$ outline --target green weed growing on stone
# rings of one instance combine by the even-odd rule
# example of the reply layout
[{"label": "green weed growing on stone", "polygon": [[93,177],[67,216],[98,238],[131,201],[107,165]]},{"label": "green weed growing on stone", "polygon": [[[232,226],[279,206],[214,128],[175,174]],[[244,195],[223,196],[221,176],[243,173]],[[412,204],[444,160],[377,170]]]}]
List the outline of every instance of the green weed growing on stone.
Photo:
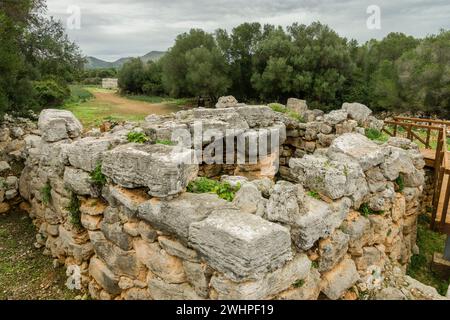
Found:
[{"label": "green weed growing on stone", "polygon": [[128,142],[132,143],[136,143],[143,144],[149,141],[149,139],[144,132],[135,132],[133,131],[128,133],[127,138]]},{"label": "green weed growing on stone", "polygon": [[268,105],[273,111],[282,113],[286,113],[286,107],[284,105],[277,103],[272,103]]},{"label": "green weed growing on stone", "polygon": [[70,217],[70,221],[72,225],[78,229],[84,228],[83,227],[81,221],[80,202],[76,194],[72,192],[70,201],[69,205],[66,209],[68,210]]},{"label": "green weed growing on stone", "polygon": [[102,172],[102,164],[100,163],[98,163],[96,167],[92,173],[90,175],[91,181],[96,185],[100,187],[102,187],[107,183],[105,175]]},{"label": "green weed growing on stone", "polygon": [[42,202],[47,205],[48,204],[50,203],[52,197],[51,195],[51,191],[52,189],[50,184],[49,183],[45,183],[47,184],[41,189],[41,192]]},{"label": "green weed growing on stone", "polygon": [[234,187],[227,183],[222,183],[218,181],[202,177],[190,183],[187,188],[187,191],[191,193],[199,193],[197,194],[206,193],[215,193],[221,198],[230,202],[233,201],[236,193],[240,189],[240,185]]},{"label": "green weed growing on stone", "polygon": [[293,285],[294,288],[300,288],[304,286],[305,282],[305,280],[297,280]]},{"label": "green weed growing on stone", "polygon": [[371,215],[383,215],[384,213],[384,211],[376,211],[372,210],[368,204],[366,203],[360,206],[359,212],[365,217],[369,217]]},{"label": "green weed growing on stone", "polygon": [[399,192],[403,192],[405,188],[405,184],[403,176],[400,175],[396,180],[396,182],[395,180],[397,187],[398,185],[398,190]]},{"label": "green weed growing on stone", "polygon": [[307,195],[313,198],[320,200],[321,198],[319,193],[315,191],[310,191],[306,194],[309,194]]},{"label": "green weed growing on stone", "polygon": [[370,139],[371,140],[375,140],[373,141],[380,140],[382,138],[382,134],[379,130],[371,128],[367,128],[365,131],[366,137]]}]

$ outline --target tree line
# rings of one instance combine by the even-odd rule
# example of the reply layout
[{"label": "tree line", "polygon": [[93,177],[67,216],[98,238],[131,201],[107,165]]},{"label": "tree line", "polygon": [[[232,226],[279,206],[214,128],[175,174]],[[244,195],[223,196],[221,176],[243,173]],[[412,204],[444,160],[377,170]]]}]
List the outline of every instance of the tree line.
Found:
[{"label": "tree line", "polygon": [[362,102],[378,112],[384,110],[397,112],[410,111],[450,118],[450,31],[445,31],[420,39],[400,33],[392,33],[381,40],[371,40],[361,46],[354,40],[348,40],[340,36],[328,26],[316,22],[309,25],[294,24],[286,28],[256,23],[243,23],[230,32],[220,29],[211,34],[199,29],[193,29],[178,36],[173,47],[158,61],[145,64],[137,58],[126,63],[118,73],[120,87],[125,93],[155,95],[167,95],[173,97],[208,97],[215,101],[221,95],[230,94],[245,102],[285,102],[290,96],[306,99],[311,107],[326,110],[335,109],[345,102]]},{"label": "tree line", "polygon": [[59,106],[70,94],[68,84],[78,78],[84,64],[84,59],[77,45],[69,40],[61,23],[45,16],[46,9],[45,0],[1,0],[0,5],[0,115],[5,112],[22,113],[30,109],[39,110],[44,107]]}]

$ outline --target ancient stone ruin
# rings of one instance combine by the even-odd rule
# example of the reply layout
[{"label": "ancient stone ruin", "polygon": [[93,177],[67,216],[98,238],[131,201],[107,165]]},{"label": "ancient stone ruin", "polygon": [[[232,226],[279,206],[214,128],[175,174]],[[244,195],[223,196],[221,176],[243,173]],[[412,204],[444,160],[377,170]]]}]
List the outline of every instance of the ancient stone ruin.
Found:
[{"label": "ancient stone ruin", "polygon": [[[326,114],[318,110],[309,110],[305,101],[290,99],[286,113],[275,112],[267,106],[248,106],[228,97],[221,100],[216,109],[196,109],[165,116],[150,116],[142,123],[125,123],[84,132],[82,125],[70,112],[61,110],[43,110],[37,125],[29,120],[6,118],[0,130],[1,162],[0,211],[5,212],[15,204],[27,211],[37,227],[36,246],[45,248],[44,253],[54,258],[56,263],[79,271],[79,284],[96,299],[355,299],[366,296],[375,299],[442,299],[435,290],[405,276],[405,270],[416,247],[417,218],[421,211],[420,200],[425,182],[423,158],[416,145],[406,140],[394,138],[384,144],[373,142],[364,136],[364,127],[380,128],[384,123],[374,118],[369,108],[359,104],[344,104],[343,108]],[[192,162],[199,149],[217,160],[225,156],[218,152],[217,141],[244,141],[245,145],[264,132],[265,139],[256,139],[258,145],[267,144],[269,152],[252,163],[214,163],[207,157]],[[224,199],[215,193],[187,192],[198,177],[214,178],[240,190],[230,199]],[[128,143],[129,132],[144,133],[149,139],[143,143]],[[188,143],[175,145],[174,132],[189,132]],[[214,128],[214,135],[195,136],[198,124],[205,130]],[[241,155],[251,158],[247,148]],[[288,116],[293,111],[299,118]]]}]

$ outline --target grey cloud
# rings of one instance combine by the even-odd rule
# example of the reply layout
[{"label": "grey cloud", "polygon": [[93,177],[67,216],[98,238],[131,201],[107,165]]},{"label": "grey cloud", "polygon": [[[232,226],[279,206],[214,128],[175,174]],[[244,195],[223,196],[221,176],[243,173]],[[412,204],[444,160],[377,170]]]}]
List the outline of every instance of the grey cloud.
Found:
[{"label": "grey cloud", "polygon": [[[141,55],[152,50],[165,50],[173,45],[174,38],[180,33],[185,32],[194,27],[212,31],[218,28],[231,29],[241,23],[257,21],[263,23],[271,23],[286,26],[294,22],[307,23],[318,20],[329,25],[343,36],[363,42],[371,38],[380,38],[391,32],[402,32],[421,37],[438,32],[440,28],[449,28],[450,4],[447,0],[430,1],[420,0],[403,0],[399,1],[385,0],[345,0],[337,1],[321,0],[317,1],[307,0],[287,0],[283,1],[263,0],[199,0],[195,1],[185,0],[130,0],[126,1],[116,0],[48,0],[48,14],[65,21],[68,16],[66,11],[68,6],[75,5],[81,7],[82,17],[82,26],[80,30],[68,30],[70,37],[79,44],[85,54],[111,60],[121,57]],[[372,3],[381,7],[382,30],[369,30],[366,26],[367,15],[366,10]]]}]

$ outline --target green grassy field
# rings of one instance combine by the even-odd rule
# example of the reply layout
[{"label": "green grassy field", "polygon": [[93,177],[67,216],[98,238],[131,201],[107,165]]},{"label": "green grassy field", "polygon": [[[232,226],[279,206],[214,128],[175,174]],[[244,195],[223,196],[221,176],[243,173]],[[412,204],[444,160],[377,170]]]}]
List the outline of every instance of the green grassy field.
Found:
[{"label": "green grassy field", "polygon": [[444,250],[446,235],[434,232],[430,228],[430,219],[426,214],[419,217],[417,241],[420,251],[419,255],[416,255],[412,257],[411,263],[408,269],[407,274],[425,284],[435,287],[441,295],[445,295],[450,283],[450,279],[442,279],[431,270],[431,265],[434,253],[437,252],[443,252]]},{"label": "green grassy field", "polygon": [[162,114],[174,112],[181,110],[181,106],[185,105],[187,99],[169,99],[154,97],[134,96],[133,98],[120,96],[113,91],[99,88],[74,85],[71,88],[71,96],[66,102],[63,108],[73,112],[76,117],[88,128],[100,125],[104,120],[123,121],[139,121],[144,120],[146,116],[153,113],[158,114]]},{"label": "green grassy field", "polygon": [[151,103],[155,103],[160,104],[160,103],[177,105],[178,106],[187,106],[191,105],[195,103],[195,99],[189,98],[183,98],[175,99],[171,98],[154,96],[136,95],[126,95],[125,97],[132,100],[146,102]]}]

